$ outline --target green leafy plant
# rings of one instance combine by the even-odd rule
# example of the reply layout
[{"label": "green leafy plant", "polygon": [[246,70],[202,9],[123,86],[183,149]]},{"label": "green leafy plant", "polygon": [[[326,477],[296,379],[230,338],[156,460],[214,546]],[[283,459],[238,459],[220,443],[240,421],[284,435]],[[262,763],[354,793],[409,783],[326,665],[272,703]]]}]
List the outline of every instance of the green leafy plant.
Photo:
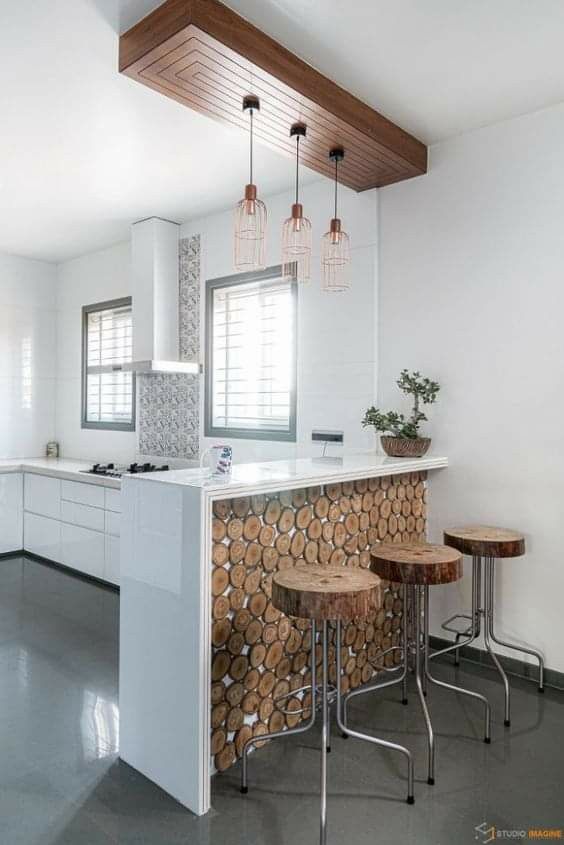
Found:
[{"label": "green leafy plant", "polygon": [[411,373],[404,369],[396,383],[400,390],[405,394],[413,397],[414,402],[411,414],[409,417],[395,411],[383,412],[373,406],[366,411],[362,424],[365,427],[372,426],[375,430],[384,434],[390,434],[395,437],[402,438],[415,439],[419,437],[419,427],[422,422],[427,421],[427,417],[420,409],[421,404],[427,405],[435,402],[440,389],[440,384],[424,377],[417,371]]}]

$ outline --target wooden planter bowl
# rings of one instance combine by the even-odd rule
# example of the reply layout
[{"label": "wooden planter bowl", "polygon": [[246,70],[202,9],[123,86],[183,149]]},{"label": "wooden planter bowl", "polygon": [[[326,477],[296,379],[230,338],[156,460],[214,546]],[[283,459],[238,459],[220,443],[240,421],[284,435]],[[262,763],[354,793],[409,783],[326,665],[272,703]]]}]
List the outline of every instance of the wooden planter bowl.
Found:
[{"label": "wooden planter bowl", "polygon": [[423,457],[427,452],[431,443],[431,438],[418,438],[414,439],[389,436],[381,436],[381,443],[384,450],[387,455],[393,457]]}]

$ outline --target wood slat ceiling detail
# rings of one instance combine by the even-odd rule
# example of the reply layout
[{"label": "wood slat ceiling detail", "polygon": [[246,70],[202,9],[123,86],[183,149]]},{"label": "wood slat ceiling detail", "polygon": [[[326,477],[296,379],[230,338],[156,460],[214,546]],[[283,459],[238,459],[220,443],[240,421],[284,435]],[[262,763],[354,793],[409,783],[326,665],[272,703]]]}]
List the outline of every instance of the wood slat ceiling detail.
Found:
[{"label": "wood slat ceiling detail", "polygon": [[307,138],[300,145],[301,159],[306,166],[330,178],[335,171],[327,156],[331,148],[342,146],[346,156],[339,168],[339,182],[360,191],[393,183],[425,173],[427,168],[427,149],[423,144],[291,53],[217,0],[168,0],[120,38],[120,72],[205,115],[248,131],[248,116],[242,112],[242,98],[252,93],[260,98],[261,109],[254,122],[256,138],[282,154],[295,156],[295,141],[289,138],[289,127],[298,121],[307,125]]}]

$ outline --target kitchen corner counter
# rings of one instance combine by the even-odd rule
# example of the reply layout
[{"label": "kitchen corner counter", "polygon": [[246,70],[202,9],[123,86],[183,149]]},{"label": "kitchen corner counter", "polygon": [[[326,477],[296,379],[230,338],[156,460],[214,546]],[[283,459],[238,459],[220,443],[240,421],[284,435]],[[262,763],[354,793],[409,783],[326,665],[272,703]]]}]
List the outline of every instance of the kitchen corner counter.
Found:
[{"label": "kitchen corner counter", "polygon": [[91,467],[91,462],[61,458],[22,458],[20,459],[6,459],[0,460],[0,474],[21,472],[44,475],[106,487],[121,489],[120,479],[92,475],[84,471]]},{"label": "kitchen corner counter", "polygon": [[[242,681],[251,666],[261,679],[276,676],[289,684],[295,674],[307,673],[308,648],[306,633],[291,617],[284,620],[285,635],[272,644],[273,622],[281,617],[271,603],[272,577],[278,569],[315,562],[369,568],[371,546],[380,542],[420,542],[426,538],[429,474],[448,466],[446,457],[428,456],[418,459],[397,459],[375,454],[352,454],[339,459],[300,459],[234,465],[230,477],[218,478],[197,468],[122,477],[120,636],[120,757],[199,816],[209,812],[211,773],[224,771],[236,762],[249,731],[265,732],[273,708],[272,687],[264,687],[262,698],[252,691],[247,711],[229,704],[224,694],[229,685]],[[389,649],[398,645],[403,603],[396,586],[387,584],[383,606],[370,621],[379,645],[362,641],[350,658],[355,667],[350,680],[353,687],[372,679],[374,672],[365,649]],[[254,634],[247,640],[242,633],[248,623]]]}]

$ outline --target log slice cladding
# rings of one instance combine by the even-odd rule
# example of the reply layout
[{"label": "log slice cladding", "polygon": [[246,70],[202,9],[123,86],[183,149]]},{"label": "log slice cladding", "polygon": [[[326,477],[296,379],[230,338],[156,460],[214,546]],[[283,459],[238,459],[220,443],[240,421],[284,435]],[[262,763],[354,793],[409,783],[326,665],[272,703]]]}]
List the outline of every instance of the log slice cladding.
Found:
[{"label": "log slice cladding", "polygon": [[[224,771],[240,758],[246,739],[295,725],[310,714],[307,708],[303,714],[291,713],[308,705],[311,695],[291,692],[310,682],[310,654],[311,634],[309,621],[285,616],[275,609],[271,601],[273,573],[297,565],[320,564],[370,568],[370,548],[378,543],[412,543],[426,540],[427,485],[425,471],[397,475],[218,501],[213,505],[212,538],[212,756],[216,771]],[[382,606],[364,619],[355,620],[343,626],[343,692],[370,681],[380,670],[400,661],[400,652],[381,655],[393,645],[400,645],[403,607],[400,584],[383,581]],[[335,650],[335,628],[330,625],[330,681],[336,683]],[[322,650],[318,646],[315,659],[320,663]]]}]

